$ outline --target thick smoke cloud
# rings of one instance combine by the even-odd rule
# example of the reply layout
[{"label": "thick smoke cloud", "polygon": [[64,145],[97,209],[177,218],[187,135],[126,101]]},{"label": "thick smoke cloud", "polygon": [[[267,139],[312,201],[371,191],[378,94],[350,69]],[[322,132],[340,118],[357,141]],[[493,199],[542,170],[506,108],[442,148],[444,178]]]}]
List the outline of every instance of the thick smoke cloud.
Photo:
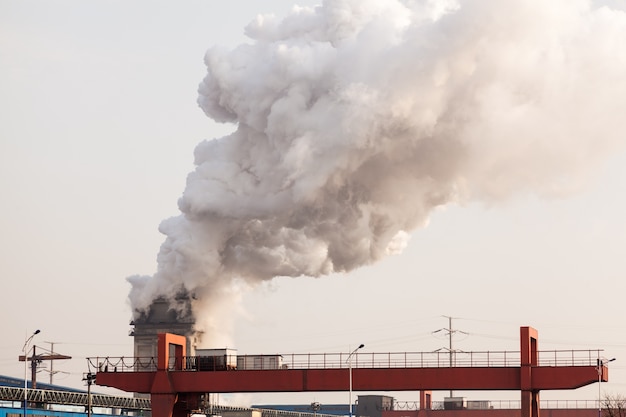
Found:
[{"label": "thick smoke cloud", "polygon": [[159,228],[166,237],[158,256],[158,271],[151,277],[130,277],[132,310],[145,310],[156,297],[172,298],[183,289],[194,297],[192,306],[199,330],[229,332],[213,323],[223,308],[231,308],[242,288],[279,276],[315,276],[346,272],[402,251],[411,233],[425,224],[431,211],[439,206],[473,200],[495,202],[523,192],[556,195],[575,190],[601,159],[624,144],[626,97],[626,52],[622,44],[626,36],[625,12],[581,0],[470,0],[466,1],[328,0],[316,8],[295,8],[288,17],[258,16],[245,30],[251,41],[230,51],[215,46],[205,54],[208,73],[199,87],[199,105],[209,118],[235,125],[232,135],[199,143],[195,151],[195,171],[188,176],[186,189],[179,201],[180,215],[164,221]]}]

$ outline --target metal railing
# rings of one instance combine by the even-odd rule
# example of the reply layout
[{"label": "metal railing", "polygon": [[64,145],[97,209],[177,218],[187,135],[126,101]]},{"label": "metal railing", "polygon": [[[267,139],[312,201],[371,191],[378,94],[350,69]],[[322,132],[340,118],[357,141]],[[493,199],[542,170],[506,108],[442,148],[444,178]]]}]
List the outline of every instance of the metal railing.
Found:
[{"label": "metal railing", "polygon": [[[521,363],[521,356],[519,351],[485,351],[483,352],[456,352],[451,355],[449,352],[417,352],[357,353],[352,356],[351,363],[352,368],[434,368],[457,367],[519,367]],[[288,354],[276,355],[280,360],[273,369],[325,369],[348,368],[348,353],[312,353],[308,354]],[[156,357],[94,357],[87,358],[90,369],[96,369],[100,372],[152,372],[157,370]],[[538,366],[554,367],[567,366],[596,366],[601,350],[555,350],[538,352]],[[168,363],[170,370],[182,370],[193,371],[198,370],[197,364],[200,357],[182,357],[182,362],[171,357]],[[258,369],[239,366],[235,368],[229,367],[216,367],[202,370],[211,370]],[[238,359],[245,358],[253,358],[257,355],[238,355]],[[238,363],[251,363],[252,361],[243,360]]]},{"label": "metal railing", "polygon": [[[598,409],[599,400],[540,400],[540,408],[543,410],[558,409]],[[508,409],[517,410],[521,409],[521,400],[482,400],[478,401],[472,400],[466,400],[466,409]],[[394,410],[417,410],[421,407],[419,401],[394,401]],[[432,401],[431,408],[437,410],[445,408],[445,401]]]}]

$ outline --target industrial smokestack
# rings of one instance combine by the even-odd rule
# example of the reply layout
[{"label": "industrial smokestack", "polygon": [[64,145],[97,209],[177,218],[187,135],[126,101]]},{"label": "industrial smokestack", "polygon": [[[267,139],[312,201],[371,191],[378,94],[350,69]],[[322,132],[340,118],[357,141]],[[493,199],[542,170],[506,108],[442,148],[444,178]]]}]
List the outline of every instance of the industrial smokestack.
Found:
[{"label": "industrial smokestack", "polygon": [[158,256],[158,269],[153,276],[131,276],[130,300],[136,315],[147,309],[155,298],[167,298],[177,310],[175,295],[182,289],[193,295],[192,308],[197,327],[213,337],[213,330],[230,331],[211,321],[235,304],[243,288],[280,276],[316,276],[349,271],[403,251],[411,232],[423,226],[435,207],[467,201],[495,202],[521,192],[557,196],[577,189],[603,157],[625,144],[623,110],[626,106],[626,52],[621,41],[626,38],[626,13],[585,0],[427,1],[328,0],[316,8],[295,7],[283,20],[260,15],[245,28],[250,41],[231,50],[215,47],[206,52],[207,75],[200,85],[198,104],[211,119],[234,124],[233,134],[200,143],[195,150],[195,165],[179,203],[180,215],[163,221],[159,229],[166,237]]}]

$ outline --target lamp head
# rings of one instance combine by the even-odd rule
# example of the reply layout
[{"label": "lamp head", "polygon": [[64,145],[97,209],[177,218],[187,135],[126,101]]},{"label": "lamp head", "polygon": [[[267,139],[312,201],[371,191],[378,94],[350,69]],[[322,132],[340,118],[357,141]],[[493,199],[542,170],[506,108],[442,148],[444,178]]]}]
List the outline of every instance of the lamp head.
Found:
[{"label": "lamp head", "polygon": [[35,335],[36,335],[40,333],[40,330],[38,329],[32,334]]},{"label": "lamp head", "polygon": [[364,344],[360,344],[358,348],[359,349],[363,348],[365,345]]}]

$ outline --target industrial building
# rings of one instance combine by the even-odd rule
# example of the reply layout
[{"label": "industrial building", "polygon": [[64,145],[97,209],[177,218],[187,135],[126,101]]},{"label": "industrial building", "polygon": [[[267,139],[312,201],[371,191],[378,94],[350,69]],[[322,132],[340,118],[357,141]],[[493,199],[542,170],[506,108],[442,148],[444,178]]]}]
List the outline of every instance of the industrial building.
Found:
[{"label": "industrial building", "polygon": [[153,301],[147,312],[141,312],[138,317],[131,321],[130,325],[133,326],[129,334],[133,337],[134,351],[135,358],[155,358],[157,355],[157,335],[160,333],[170,333],[183,336],[187,339],[187,345],[186,356],[194,356],[197,343],[194,327],[195,321],[191,312],[191,307],[188,297],[184,294],[177,296],[177,304],[181,307],[179,311],[172,309],[168,300],[161,298]]}]

